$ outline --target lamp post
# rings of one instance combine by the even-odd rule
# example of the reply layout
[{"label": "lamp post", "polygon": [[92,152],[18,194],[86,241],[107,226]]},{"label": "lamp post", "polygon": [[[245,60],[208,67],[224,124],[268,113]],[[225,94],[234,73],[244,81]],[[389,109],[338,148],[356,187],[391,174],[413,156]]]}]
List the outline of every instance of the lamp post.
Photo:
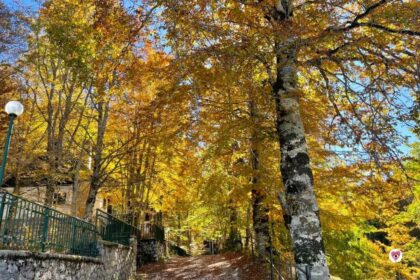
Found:
[{"label": "lamp post", "polygon": [[5,109],[6,112],[9,116],[9,124],[6,139],[5,147],[3,153],[2,161],[0,169],[0,186],[2,186],[8,154],[9,147],[10,145],[12,132],[14,124],[14,119],[19,116],[23,113],[24,109],[23,105],[20,102],[16,101],[10,101],[6,104]]}]

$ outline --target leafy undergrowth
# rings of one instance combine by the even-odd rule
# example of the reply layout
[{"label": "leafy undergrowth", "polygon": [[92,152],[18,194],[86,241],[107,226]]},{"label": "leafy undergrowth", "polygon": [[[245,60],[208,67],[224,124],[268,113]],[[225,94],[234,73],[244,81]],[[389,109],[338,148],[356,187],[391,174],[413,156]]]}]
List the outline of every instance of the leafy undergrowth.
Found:
[{"label": "leafy undergrowth", "polygon": [[188,257],[174,257],[163,263],[148,264],[142,267],[138,272],[138,280],[152,280],[163,279],[179,280],[183,279],[196,280],[209,280],[213,279],[218,280],[232,279],[245,280],[259,279],[260,280],[269,279],[268,275],[265,271],[265,266],[253,261],[251,257],[238,253],[227,253],[225,254]]}]

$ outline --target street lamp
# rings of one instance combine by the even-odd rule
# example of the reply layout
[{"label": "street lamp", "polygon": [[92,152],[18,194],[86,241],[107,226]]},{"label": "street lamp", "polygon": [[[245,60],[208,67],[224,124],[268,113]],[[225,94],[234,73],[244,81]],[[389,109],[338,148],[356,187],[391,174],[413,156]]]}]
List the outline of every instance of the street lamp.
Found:
[{"label": "street lamp", "polygon": [[3,183],[3,179],[8,155],[8,152],[11,140],[11,136],[13,128],[14,123],[14,119],[19,116],[23,113],[24,109],[23,105],[20,102],[16,101],[10,101],[6,104],[5,109],[6,112],[9,116],[9,123],[8,130],[6,138],[5,148],[4,148],[2,161],[0,169],[0,187]]}]

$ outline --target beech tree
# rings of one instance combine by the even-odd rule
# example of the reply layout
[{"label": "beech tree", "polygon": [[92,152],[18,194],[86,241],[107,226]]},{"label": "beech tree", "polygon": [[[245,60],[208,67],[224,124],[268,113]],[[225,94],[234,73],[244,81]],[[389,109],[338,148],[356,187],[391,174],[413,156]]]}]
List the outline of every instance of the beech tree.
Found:
[{"label": "beech tree", "polygon": [[[90,90],[89,82],[84,82],[72,69],[66,62],[55,53],[53,45],[49,41],[49,37],[40,35],[40,29],[35,29],[33,38],[29,41],[31,52],[25,56],[24,61],[25,69],[20,72],[28,95],[33,98],[36,111],[37,118],[42,120],[46,124],[45,131],[46,145],[44,154],[45,160],[49,167],[45,172],[43,179],[46,183],[45,204],[51,206],[53,202],[53,196],[56,185],[69,179],[67,172],[72,168],[71,164],[72,158],[71,152],[71,147],[80,128],[83,117],[86,110],[87,98],[86,91]],[[76,111],[80,115],[75,115]]]},{"label": "beech tree", "polygon": [[389,160],[399,162],[398,143],[403,143],[396,128],[400,121],[409,122],[406,114],[409,110],[410,104],[399,102],[401,95],[413,93],[417,83],[418,75],[409,61],[415,57],[415,44],[418,34],[412,20],[415,16],[415,1],[286,1],[157,1],[165,6],[162,17],[168,33],[167,37],[180,60],[195,59],[213,59],[210,67],[216,67],[226,57],[237,57],[236,62],[243,67],[252,60],[253,67],[265,72],[267,85],[265,94],[271,94],[276,110],[276,125],[281,154],[281,174],[285,190],[288,224],[293,244],[300,279],[305,279],[305,268],[310,267],[311,279],[327,279],[329,274],[323,244],[318,208],[313,189],[314,184],[300,108],[300,104],[305,97],[307,87],[314,87],[318,94],[327,96],[335,112],[330,119],[335,136],[335,145],[351,145],[368,160],[372,160],[379,166]]},{"label": "beech tree", "polygon": [[89,136],[88,140],[90,144],[83,147],[92,158],[92,172],[90,180],[90,188],[86,202],[85,218],[90,219],[93,213],[93,208],[98,191],[109,177],[116,169],[115,164],[122,160],[125,147],[128,143],[119,143],[110,150],[109,142],[116,143],[107,139],[107,130],[115,102],[123,100],[124,81],[121,74],[126,72],[131,62],[135,60],[136,43],[140,40],[142,30],[146,25],[153,8],[142,11],[140,6],[137,11],[124,9],[117,1],[89,1],[82,3],[70,0],[57,3],[47,2],[42,9],[42,15],[47,21],[46,31],[53,45],[60,50],[59,54],[74,74],[79,76],[86,85],[85,87],[86,99],[93,111],[91,124],[96,128],[84,127]]}]

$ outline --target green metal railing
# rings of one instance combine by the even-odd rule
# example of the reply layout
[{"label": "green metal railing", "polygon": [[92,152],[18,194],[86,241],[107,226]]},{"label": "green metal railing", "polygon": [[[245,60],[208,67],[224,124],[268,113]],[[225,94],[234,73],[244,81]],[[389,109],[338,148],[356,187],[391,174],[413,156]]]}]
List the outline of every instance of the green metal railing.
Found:
[{"label": "green metal railing", "polygon": [[87,256],[98,256],[97,243],[97,231],[95,225],[62,213],[53,209],[24,199],[6,192],[0,190],[0,249],[28,250],[46,252],[45,251]]},{"label": "green metal railing", "polygon": [[128,246],[130,238],[132,236],[140,237],[140,230],[137,228],[101,210],[97,209],[96,216],[96,225],[98,232],[102,239],[108,241]]},{"label": "green metal railing", "polygon": [[165,239],[165,235],[163,227],[155,224],[147,223],[145,223],[140,225],[140,229],[141,235],[140,233],[139,239],[147,240],[148,239],[154,239],[162,243]]},{"label": "green metal railing", "polygon": [[164,228],[161,226],[155,225],[154,227],[155,239],[160,242],[164,242],[165,240],[165,235]]},{"label": "green metal railing", "polygon": [[140,229],[126,222],[98,209],[96,213],[96,225],[62,213],[56,210],[11,194],[5,191],[0,190],[0,249],[27,250],[38,252],[53,252],[94,257],[98,255],[97,242],[97,234],[104,240],[129,246],[131,236],[135,236],[139,239],[155,239],[162,242],[164,239],[164,232],[162,227],[149,223],[141,224]]},{"label": "green metal railing", "polygon": [[[144,221],[141,223],[137,223],[136,214],[123,214],[113,213],[112,216],[120,220],[137,228],[139,235],[137,235],[137,239],[143,240],[154,239],[162,243],[165,239],[164,229],[160,222],[162,218],[157,217],[150,219],[152,220]],[[158,213],[159,216],[162,213]]]}]

